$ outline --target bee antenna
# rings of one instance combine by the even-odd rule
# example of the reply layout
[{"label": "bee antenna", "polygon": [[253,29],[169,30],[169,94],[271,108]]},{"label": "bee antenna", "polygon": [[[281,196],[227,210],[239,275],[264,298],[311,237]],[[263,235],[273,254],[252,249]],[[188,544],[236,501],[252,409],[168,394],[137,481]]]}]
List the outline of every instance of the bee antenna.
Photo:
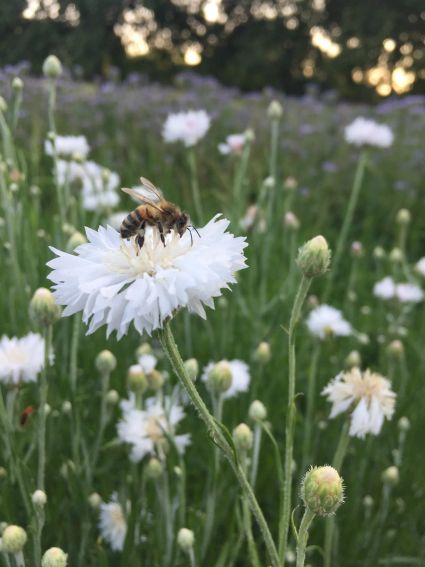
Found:
[{"label": "bee antenna", "polygon": [[192,233],[189,227],[188,226],[188,230],[190,234],[191,240],[191,247],[193,244],[193,238]]},{"label": "bee antenna", "polygon": [[190,225],[195,231],[199,237],[200,239],[201,237],[201,236],[197,229],[192,225]]}]

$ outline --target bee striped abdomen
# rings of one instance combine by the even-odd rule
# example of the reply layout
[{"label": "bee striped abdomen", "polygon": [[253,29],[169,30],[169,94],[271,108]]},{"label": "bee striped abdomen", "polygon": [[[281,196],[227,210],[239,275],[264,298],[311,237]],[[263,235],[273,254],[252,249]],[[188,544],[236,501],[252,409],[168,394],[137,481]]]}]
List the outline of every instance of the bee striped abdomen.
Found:
[{"label": "bee striped abdomen", "polygon": [[138,229],[143,220],[142,215],[138,209],[135,209],[127,215],[124,219],[120,228],[121,238],[128,238],[134,234]]}]

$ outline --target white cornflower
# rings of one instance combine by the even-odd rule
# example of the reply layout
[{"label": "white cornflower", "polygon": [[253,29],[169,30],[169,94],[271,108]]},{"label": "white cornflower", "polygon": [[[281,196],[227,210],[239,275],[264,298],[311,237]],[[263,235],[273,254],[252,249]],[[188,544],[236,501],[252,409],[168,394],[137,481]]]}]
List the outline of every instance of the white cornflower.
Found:
[{"label": "white cornflower", "polygon": [[306,322],[308,328],[311,334],[322,339],[332,336],[348,336],[352,334],[352,326],[344,319],[341,311],[331,306],[325,304],[317,307],[310,312]]},{"label": "white cornflower", "polygon": [[10,338],[3,336],[0,340],[0,382],[7,384],[18,384],[22,382],[36,382],[38,373],[44,368],[44,356],[45,342],[41,335],[34,333],[30,333],[22,338]]},{"label": "white cornflower", "polygon": [[[224,392],[223,397],[226,399],[234,397],[238,394],[248,390],[250,382],[250,375],[249,366],[241,360],[236,359],[229,361],[224,361],[229,365],[232,378],[230,387]],[[216,366],[217,362],[210,362],[204,369],[201,378],[202,381],[207,382],[209,373]]]},{"label": "white cornflower", "polygon": [[245,132],[241,134],[233,134],[226,137],[225,143],[218,144],[218,149],[221,154],[226,155],[230,154],[237,155],[241,154],[245,144],[246,140]]},{"label": "white cornflower", "polygon": [[155,368],[157,364],[157,359],[154,355],[150,354],[142,354],[138,359],[138,363],[145,374],[148,374],[152,372]]},{"label": "white cornflower", "polygon": [[[81,135],[82,136],[56,136],[54,140],[54,146],[58,155],[61,156],[72,157],[77,156],[84,159],[86,158],[90,150],[86,137]],[[50,156],[53,155],[53,142],[50,140],[45,140],[45,153]]]},{"label": "white cornflower", "polygon": [[358,117],[346,127],[344,133],[346,141],[357,146],[369,145],[384,148],[390,147],[392,145],[394,136],[390,128],[386,125],[379,124],[371,119],[367,119],[362,117]]},{"label": "white cornflower", "polygon": [[391,277],[385,277],[374,285],[373,292],[375,296],[385,300],[396,299],[403,303],[416,303],[421,302],[424,298],[424,291],[418,286],[411,283],[402,283],[396,284]]},{"label": "white cornflower", "polygon": [[363,374],[359,368],[354,367],[350,371],[338,374],[324,389],[322,393],[332,405],[330,419],[352,408],[349,435],[362,438],[368,433],[378,435],[382,427],[385,418],[391,419],[394,412],[396,394],[392,391],[390,381],[378,374],[366,370]]},{"label": "white cornflower", "polygon": [[205,136],[210,126],[210,116],[203,110],[193,111],[181,112],[168,115],[163,127],[163,137],[165,142],[170,143],[179,141],[183,142],[186,147],[194,146],[197,142]]},{"label": "white cornflower", "polygon": [[179,308],[185,307],[204,318],[206,317],[204,305],[214,308],[213,298],[221,295],[221,290],[236,282],[234,273],[246,267],[243,250],[247,245],[244,238],[234,236],[226,231],[230,221],[215,217],[193,236],[193,244],[188,230],[181,238],[173,231],[166,235],[166,247],[161,243],[158,231],[151,229],[146,231],[144,245],[141,250],[136,249],[134,241],[121,240],[119,233],[110,227],[99,227],[98,231],[86,229],[88,242],[78,247],[75,255],[51,248],[57,256],[47,264],[53,269],[48,278],[54,282],[54,293],[57,303],[66,306],[63,315],[68,316],[82,310],[84,323],[89,324],[88,335],[103,325],[107,325],[107,336],[116,331],[119,339],[126,333],[132,321],[138,333],[151,332],[162,327],[164,322]]},{"label": "white cornflower", "polygon": [[110,546],[115,551],[122,551],[124,546],[127,530],[127,524],[122,506],[116,499],[116,495],[113,495],[111,501],[107,503],[101,503],[99,509],[100,513],[99,522],[99,527],[102,537]]},{"label": "white cornflower", "polygon": [[134,399],[122,402],[121,407],[123,411],[123,416],[117,426],[118,437],[123,442],[131,445],[131,452],[130,457],[133,462],[138,462],[147,455],[157,454],[161,457],[168,443],[167,435],[172,437],[177,448],[182,454],[190,443],[190,434],[175,435],[175,427],[185,416],[183,408],[166,397],[162,404],[155,398],[147,398],[144,410],[136,409]]},{"label": "white cornflower", "polygon": [[415,267],[416,267],[417,272],[422,276],[425,276],[425,257],[423,257],[417,262]]}]

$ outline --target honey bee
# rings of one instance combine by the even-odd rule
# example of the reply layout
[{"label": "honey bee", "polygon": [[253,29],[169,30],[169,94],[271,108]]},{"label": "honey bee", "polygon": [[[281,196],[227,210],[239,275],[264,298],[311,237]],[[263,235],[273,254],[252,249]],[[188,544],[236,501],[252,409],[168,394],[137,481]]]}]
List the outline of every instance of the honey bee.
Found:
[{"label": "honey bee", "polygon": [[148,179],[141,177],[140,179],[147,193],[152,195],[152,197],[143,195],[133,189],[126,188],[122,188],[123,191],[142,203],[125,217],[120,228],[120,234],[123,239],[128,239],[134,236],[139,250],[143,247],[145,235],[146,226],[152,226],[158,230],[162,242],[165,247],[165,235],[174,230],[182,237],[186,230],[189,230],[192,244],[193,240],[190,226],[199,234],[196,228],[190,225],[190,218],[188,214],[184,212],[176,205],[166,200],[159,189],[152,184]]}]

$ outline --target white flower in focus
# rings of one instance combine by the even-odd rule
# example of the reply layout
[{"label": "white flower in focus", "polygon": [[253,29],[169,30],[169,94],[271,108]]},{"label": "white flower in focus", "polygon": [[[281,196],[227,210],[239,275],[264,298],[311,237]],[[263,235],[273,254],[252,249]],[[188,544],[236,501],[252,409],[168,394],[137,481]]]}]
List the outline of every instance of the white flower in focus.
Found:
[{"label": "white flower in focus", "polygon": [[415,265],[417,271],[420,275],[425,276],[425,257],[423,257],[416,263],[416,267]]},{"label": "white flower in focus", "polygon": [[123,415],[117,426],[118,437],[123,442],[131,445],[131,452],[130,457],[133,462],[139,462],[147,455],[157,454],[161,457],[167,444],[167,435],[172,437],[178,450],[183,454],[191,439],[189,434],[175,435],[175,427],[185,416],[184,410],[180,405],[171,402],[170,398],[166,397],[162,404],[155,398],[147,398],[144,410],[136,409],[134,398],[121,403]]},{"label": "white flower in focus", "polygon": [[124,546],[127,530],[127,524],[122,507],[119,502],[116,501],[116,495],[113,495],[111,502],[100,504],[99,511],[100,511],[99,526],[102,538],[107,542],[114,551],[122,551]]},{"label": "white flower in focus", "polygon": [[379,374],[373,373],[368,370],[362,373],[359,368],[354,367],[350,371],[341,373],[326,386],[322,393],[332,405],[330,419],[352,408],[349,435],[362,438],[368,433],[378,435],[385,419],[391,419],[394,412],[396,394],[392,391],[390,382]]},{"label": "white flower in focus", "polygon": [[[61,156],[70,157],[77,156],[84,159],[86,158],[90,150],[86,137],[81,135],[82,136],[55,136],[54,145],[57,155]],[[45,140],[45,153],[51,157],[53,154],[53,144],[51,140]]]},{"label": "white flower in focus", "polygon": [[175,113],[168,116],[163,126],[163,137],[165,142],[170,143],[179,141],[183,142],[186,147],[194,146],[197,142],[205,136],[210,126],[210,116],[203,110],[191,111]]},{"label": "white flower in focus", "polygon": [[[229,365],[232,377],[231,386],[224,393],[222,397],[226,399],[234,397],[238,394],[248,390],[250,382],[250,375],[249,366],[241,360],[236,359],[229,361],[224,361]],[[208,376],[212,369],[216,366],[217,362],[210,362],[204,369],[201,378],[205,383],[208,381]]]},{"label": "white flower in focus", "polygon": [[418,286],[411,283],[402,283],[396,284],[391,277],[385,277],[374,285],[373,292],[375,296],[385,300],[396,299],[403,303],[416,303],[421,302],[424,298],[424,291]]},{"label": "white flower in focus", "polygon": [[181,238],[173,231],[166,236],[166,247],[161,244],[158,231],[152,229],[146,230],[144,247],[138,252],[133,241],[122,240],[118,232],[110,227],[99,227],[98,231],[86,229],[88,242],[78,247],[75,255],[51,248],[57,256],[47,264],[53,269],[48,278],[54,282],[54,295],[58,304],[67,306],[62,314],[66,317],[82,310],[84,323],[89,324],[88,335],[103,325],[107,325],[107,336],[116,330],[118,338],[126,334],[131,323],[141,335],[145,331],[149,334],[163,326],[164,321],[178,309],[184,307],[205,318],[204,305],[214,308],[213,298],[221,295],[221,290],[236,282],[234,273],[246,267],[243,250],[247,245],[244,237],[235,237],[226,231],[230,221],[216,217],[198,231],[200,236],[193,234],[193,244],[188,230]]},{"label": "white flower in focus", "polygon": [[394,136],[391,129],[386,125],[379,124],[371,119],[367,119],[362,117],[358,117],[344,129],[345,140],[349,143],[358,146],[369,145],[384,148],[390,147],[392,145]]},{"label": "white flower in focus", "polygon": [[218,144],[218,149],[221,154],[226,155],[230,154],[237,155],[241,154],[245,144],[246,140],[245,132],[241,134],[233,134],[226,137],[225,143]]},{"label": "white flower in focus", "polygon": [[344,319],[341,311],[331,306],[325,304],[319,306],[311,311],[306,322],[308,328],[311,334],[320,338],[323,339],[333,336],[348,336],[352,334],[352,326]]},{"label": "white flower in focus", "polygon": [[44,368],[44,355],[45,343],[43,337],[36,333],[31,333],[21,338],[10,338],[3,336],[0,340],[0,382],[7,384],[12,384],[16,385],[22,382],[36,382],[38,373]]},{"label": "white flower in focus", "polygon": [[154,355],[150,354],[144,354],[138,358],[138,363],[145,374],[148,374],[152,372],[155,368],[157,364],[157,359]]}]

